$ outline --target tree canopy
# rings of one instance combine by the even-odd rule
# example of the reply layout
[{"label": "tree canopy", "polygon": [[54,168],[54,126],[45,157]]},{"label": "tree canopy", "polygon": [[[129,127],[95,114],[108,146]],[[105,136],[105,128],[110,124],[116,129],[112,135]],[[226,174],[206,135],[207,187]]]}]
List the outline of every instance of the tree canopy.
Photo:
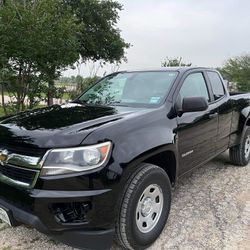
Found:
[{"label": "tree canopy", "polygon": [[7,58],[5,68],[10,68],[12,74],[8,84],[8,89],[15,95],[17,102],[17,110],[23,109],[24,101],[30,90],[35,91],[37,87],[32,89],[32,85],[37,85],[38,79],[50,81],[56,78],[60,71],[69,65],[74,63],[79,57],[78,49],[79,47],[78,41],[75,34],[79,28],[74,17],[67,8],[64,8],[59,0],[35,0],[33,1],[6,1],[4,5],[0,10],[0,39],[2,44],[1,55]]},{"label": "tree canopy", "polygon": [[240,91],[244,91],[249,92],[250,90],[250,54],[246,54],[244,55],[228,59],[221,69],[220,67],[219,70],[225,79],[229,80],[228,81],[237,83],[237,86]]},{"label": "tree canopy", "polygon": [[180,67],[178,66],[184,67],[188,67],[192,65],[192,63],[185,63],[183,62],[183,58],[181,57],[171,58],[167,57],[162,63],[162,65],[161,63],[162,67]]},{"label": "tree canopy", "polygon": [[117,62],[124,59],[125,49],[129,48],[130,45],[121,38],[120,31],[116,26],[119,18],[119,13],[122,9],[122,5],[116,1],[110,0],[65,0],[65,3],[71,6],[73,12],[77,19],[77,22],[81,24],[81,28],[77,34],[80,44],[80,49],[79,51],[83,60],[84,61],[89,60],[103,60],[110,63]]},{"label": "tree canopy", "polygon": [[120,31],[116,26],[118,18],[118,11],[122,8],[120,4],[114,1],[108,0],[101,1],[99,0],[5,0],[0,8],[0,83],[4,81],[9,91],[13,93],[16,98],[18,106],[18,111],[24,108],[24,101],[27,95],[32,99],[37,95],[41,95],[41,89],[45,91],[40,85],[47,81],[48,85],[47,95],[50,100],[55,94],[54,80],[58,78],[63,69],[74,64],[81,57],[82,61],[91,60],[102,60],[105,62],[118,62],[124,59],[125,49],[130,46],[121,38]]}]

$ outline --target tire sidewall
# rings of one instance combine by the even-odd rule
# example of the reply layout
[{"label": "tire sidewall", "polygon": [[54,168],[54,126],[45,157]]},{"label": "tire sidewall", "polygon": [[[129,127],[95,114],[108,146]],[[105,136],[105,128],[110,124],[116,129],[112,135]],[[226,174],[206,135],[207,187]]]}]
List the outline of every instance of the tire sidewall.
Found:
[{"label": "tire sidewall", "polygon": [[246,128],[242,142],[241,149],[242,157],[244,165],[247,165],[249,163],[250,159],[250,153],[247,158],[245,155],[245,145],[247,138],[250,134],[250,127],[249,127],[247,128]]},{"label": "tire sidewall", "polygon": [[[128,221],[127,222],[126,235],[127,233],[129,243],[133,248],[136,246],[141,248],[145,248],[152,244],[158,237],[164,227],[169,214],[170,207],[171,201],[171,187],[169,179],[165,171],[159,168],[155,168],[148,172],[141,178],[140,182],[134,191],[130,198],[126,217]],[[136,210],[138,202],[144,190],[151,184],[155,184],[159,186],[162,190],[163,196],[163,207],[161,215],[156,225],[150,232],[146,233],[142,233],[138,228],[136,224]]]}]

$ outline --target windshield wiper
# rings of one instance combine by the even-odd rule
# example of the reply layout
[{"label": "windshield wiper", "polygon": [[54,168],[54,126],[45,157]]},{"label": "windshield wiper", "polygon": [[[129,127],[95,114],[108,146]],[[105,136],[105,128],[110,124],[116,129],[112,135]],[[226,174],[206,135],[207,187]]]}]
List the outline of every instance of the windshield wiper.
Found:
[{"label": "windshield wiper", "polygon": [[81,99],[77,99],[70,102],[71,103],[84,104],[88,103],[85,101],[83,101],[79,100]]},{"label": "windshield wiper", "polygon": [[120,101],[116,101],[110,102],[106,105],[115,106],[122,106],[127,107],[127,105],[121,103],[121,99]]},{"label": "windshield wiper", "polygon": [[76,103],[85,105],[94,106],[122,106],[127,107],[127,105],[121,103],[121,101],[116,101],[103,104],[93,103],[88,103],[87,101],[83,101],[78,99],[75,100],[70,102],[72,103]]}]

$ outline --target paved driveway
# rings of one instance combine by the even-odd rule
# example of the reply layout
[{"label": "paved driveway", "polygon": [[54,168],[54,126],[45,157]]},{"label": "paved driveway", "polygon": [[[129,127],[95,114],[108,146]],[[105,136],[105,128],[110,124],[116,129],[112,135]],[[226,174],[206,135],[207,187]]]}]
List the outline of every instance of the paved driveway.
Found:
[{"label": "paved driveway", "polygon": [[[225,153],[201,168],[196,170],[188,177],[181,180],[178,186],[173,193],[173,200],[171,212],[168,222],[163,232],[160,237],[150,249],[171,249],[175,250],[179,249],[184,250],[193,249],[191,250],[202,249],[250,250],[250,165],[244,168],[233,166],[228,163],[228,154]],[[15,249],[59,249],[73,249],[56,242],[32,229],[28,229],[24,227],[12,228],[7,228],[4,224],[0,224],[0,249],[4,250]],[[112,249],[116,250],[121,249],[114,245]]]}]

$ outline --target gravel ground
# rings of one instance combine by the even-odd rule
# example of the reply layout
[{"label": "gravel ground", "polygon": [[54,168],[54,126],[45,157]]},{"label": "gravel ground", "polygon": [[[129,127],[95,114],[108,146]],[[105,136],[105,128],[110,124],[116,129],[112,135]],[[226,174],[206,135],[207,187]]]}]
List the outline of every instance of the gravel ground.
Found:
[{"label": "gravel ground", "polygon": [[[233,166],[228,163],[228,153],[226,153],[193,172],[190,176],[183,178],[173,192],[173,198],[172,207],[169,219],[163,232],[160,237],[149,250],[158,249],[188,250],[203,249],[250,250],[250,165],[243,168]],[[73,249],[52,240],[33,229],[29,229],[21,226],[16,228],[9,228],[4,224],[0,224],[0,249],[4,250],[15,249],[61,249]],[[115,245],[111,249],[116,250],[121,249]]]}]

